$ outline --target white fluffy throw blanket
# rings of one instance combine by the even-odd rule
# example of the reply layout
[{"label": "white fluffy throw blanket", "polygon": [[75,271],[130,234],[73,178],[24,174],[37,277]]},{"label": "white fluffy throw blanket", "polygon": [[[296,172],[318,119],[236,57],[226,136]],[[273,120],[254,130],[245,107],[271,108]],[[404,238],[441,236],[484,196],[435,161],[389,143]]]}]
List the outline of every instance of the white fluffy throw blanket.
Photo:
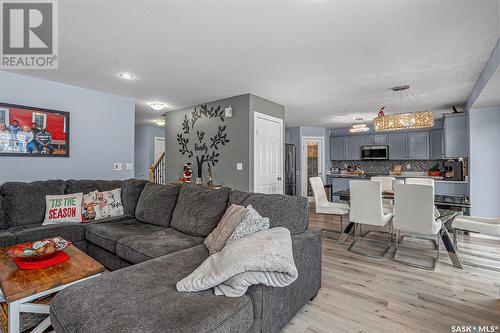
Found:
[{"label": "white fluffy throw blanket", "polygon": [[244,295],[249,286],[256,284],[262,284],[275,287],[284,287],[294,282],[298,275],[293,256],[291,236],[289,229],[278,227],[258,232],[248,237],[237,240],[224,247],[221,252],[214,254],[208,258],[195,270],[188,276],[177,283],[177,290],[183,292],[201,291],[213,288],[216,295],[224,295],[228,297],[238,297]]}]

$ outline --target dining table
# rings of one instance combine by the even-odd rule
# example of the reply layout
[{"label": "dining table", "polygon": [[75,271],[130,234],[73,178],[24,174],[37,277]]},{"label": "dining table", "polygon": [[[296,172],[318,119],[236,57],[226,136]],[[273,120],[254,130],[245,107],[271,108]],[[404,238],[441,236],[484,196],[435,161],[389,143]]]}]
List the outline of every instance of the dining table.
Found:
[{"label": "dining table", "polygon": [[[439,234],[454,266],[458,268],[463,269],[462,263],[458,254],[458,252],[453,243],[451,237],[445,224],[452,221],[457,216],[469,212],[471,205],[468,197],[464,196],[436,194],[434,197],[434,203],[440,214],[439,218],[441,219],[442,225]],[[338,191],[332,192],[332,197],[338,197],[341,201],[348,202],[350,201],[350,193],[349,189],[345,189]],[[342,232],[339,239],[339,242],[343,243],[354,230],[355,222],[350,222]],[[394,191],[384,191],[381,198],[385,199],[394,200]]]}]

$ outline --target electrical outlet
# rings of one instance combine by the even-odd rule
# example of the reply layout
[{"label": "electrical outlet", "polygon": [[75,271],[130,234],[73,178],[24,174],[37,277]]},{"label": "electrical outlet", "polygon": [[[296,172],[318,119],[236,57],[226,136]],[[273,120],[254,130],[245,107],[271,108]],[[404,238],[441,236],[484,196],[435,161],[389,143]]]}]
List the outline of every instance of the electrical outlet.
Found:
[{"label": "electrical outlet", "polygon": [[243,163],[239,162],[238,164],[237,162],[236,169],[236,170],[240,171],[243,170]]},{"label": "electrical outlet", "polygon": [[119,171],[122,170],[122,163],[114,163],[114,167],[113,167],[115,171]]},{"label": "electrical outlet", "polygon": [[230,104],[229,107],[228,107],[224,109],[225,117],[226,118],[231,118],[232,116],[232,108]]},{"label": "electrical outlet", "polygon": [[126,170],[133,170],[133,163],[126,163]]},{"label": "electrical outlet", "polygon": [[411,169],[411,164],[409,163],[406,164],[406,169],[409,170]]}]

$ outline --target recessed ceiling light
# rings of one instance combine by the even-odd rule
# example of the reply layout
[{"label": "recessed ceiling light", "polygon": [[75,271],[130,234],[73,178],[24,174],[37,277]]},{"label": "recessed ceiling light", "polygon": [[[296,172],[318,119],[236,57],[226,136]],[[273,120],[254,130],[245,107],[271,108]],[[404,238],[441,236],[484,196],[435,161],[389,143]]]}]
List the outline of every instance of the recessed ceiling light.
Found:
[{"label": "recessed ceiling light", "polygon": [[165,121],[163,120],[156,120],[155,123],[159,126],[163,126],[165,125]]},{"label": "recessed ceiling light", "polygon": [[149,102],[148,105],[152,108],[157,111],[159,111],[167,107],[167,105],[163,103],[159,102]]},{"label": "recessed ceiling light", "polygon": [[121,78],[129,80],[129,79],[133,79],[135,76],[129,73],[123,72],[125,73],[120,73],[119,75]]}]

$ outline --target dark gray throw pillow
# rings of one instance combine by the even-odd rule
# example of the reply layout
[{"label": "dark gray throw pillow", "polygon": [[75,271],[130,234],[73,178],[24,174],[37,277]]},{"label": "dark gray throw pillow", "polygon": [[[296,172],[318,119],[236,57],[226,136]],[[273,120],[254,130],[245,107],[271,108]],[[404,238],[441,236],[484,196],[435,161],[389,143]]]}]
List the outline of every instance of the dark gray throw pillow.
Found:
[{"label": "dark gray throw pillow", "polygon": [[8,182],[3,184],[1,192],[3,197],[3,209],[7,219],[7,224],[11,227],[30,224],[42,223],[45,216],[45,195],[60,195],[65,194],[66,184],[63,180],[50,180],[48,181],[37,181],[29,183],[17,182]]},{"label": "dark gray throw pillow", "polygon": [[309,218],[308,217],[308,205],[307,198],[298,196],[291,196],[276,194],[267,194],[249,193],[235,190],[230,194],[229,201],[229,205],[234,204],[240,205],[246,207],[250,205],[263,216],[269,218],[270,222],[270,228],[279,227],[284,227],[290,230],[291,234],[299,234],[304,232],[308,227]]},{"label": "dark gray throw pillow", "polygon": [[211,189],[199,186],[192,186],[186,185],[181,187],[176,205],[170,226],[177,230],[190,235],[205,237],[209,235],[218,224],[226,210],[228,198],[231,191],[230,188]]},{"label": "dark gray throw pillow", "polygon": [[124,210],[124,214],[134,216],[138,201],[143,190],[147,182],[146,180],[138,179],[130,179],[124,180],[121,184],[121,197],[122,203]]},{"label": "dark gray throw pillow", "polygon": [[179,186],[162,185],[153,183],[147,183],[142,191],[136,206],[135,216],[138,221],[165,227],[169,227],[173,211],[176,204],[177,198],[179,191]]}]

